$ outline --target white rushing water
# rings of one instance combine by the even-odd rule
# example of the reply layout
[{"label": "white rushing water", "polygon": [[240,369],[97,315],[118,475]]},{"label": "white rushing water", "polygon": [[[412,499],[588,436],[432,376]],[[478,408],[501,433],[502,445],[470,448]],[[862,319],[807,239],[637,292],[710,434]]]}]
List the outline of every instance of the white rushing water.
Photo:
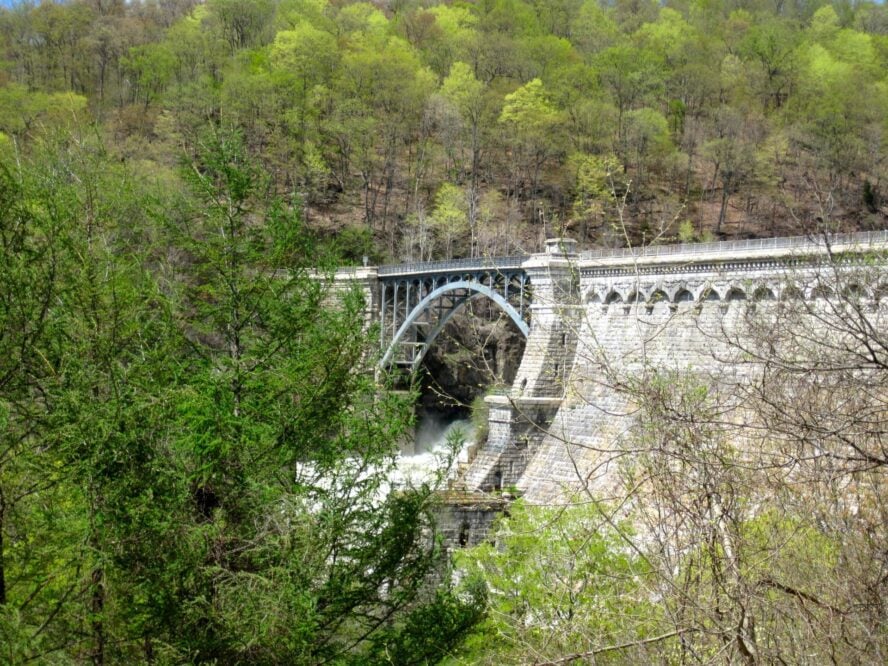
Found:
[{"label": "white rushing water", "polygon": [[[418,421],[415,439],[412,445],[404,446],[398,458],[397,469],[392,478],[394,486],[414,485],[433,481],[437,472],[446,467],[445,478],[452,477],[456,472],[458,461],[467,461],[468,448],[474,441],[475,432],[471,422],[467,419],[443,419],[432,414],[422,414]],[[452,447],[460,442],[459,451],[454,451]]]}]

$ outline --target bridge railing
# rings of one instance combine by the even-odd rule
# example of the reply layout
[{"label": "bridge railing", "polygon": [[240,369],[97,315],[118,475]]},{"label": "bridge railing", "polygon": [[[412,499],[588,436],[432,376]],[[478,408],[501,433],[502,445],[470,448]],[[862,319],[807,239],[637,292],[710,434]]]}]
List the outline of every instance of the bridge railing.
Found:
[{"label": "bridge railing", "polygon": [[453,270],[468,269],[510,269],[519,268],[527,258],[526,254],[521,256],[487,257],[428,262],[417,262],[378,266],[378,276],[384,276],[411,273],[445,272]]},{"label": "bridge railing", "polygon": [[[825,247],[827,239],[821,237],[796,236],[784,237],[698,243],[688,243],[665,245],[647,245],[629,248],[604,248],[585,251],[579,254],[582,260],[590,259],[679,255],[684,254],[688,255],[716,253],[727,253],[757,250],[797,249]],[[863,246],[888,242],[888,231],[872,231],[829,235],[828,240],[831,245],[859,245]]]},{"label": "bridge railing", "polygon": [[[650,257],[674,255],[696,255],[718,253],[733,253],[746,251],[818,248],[825,247],[827,238],[814,236],[785,237],[660,245],[646,245],[629,248],[602,248],[580,252],[580,259],[585,260],[605,258]],[[407,274],[442,272],[461,270],[510,269],[520,268],[529,255],[470,258],[428,262],[415,262],[378,266],[379,277]],[[879,243],[888,244],[888,230],[829,235],[828,240],[831,245],[841,246],[856,245],[864,246]]]}]

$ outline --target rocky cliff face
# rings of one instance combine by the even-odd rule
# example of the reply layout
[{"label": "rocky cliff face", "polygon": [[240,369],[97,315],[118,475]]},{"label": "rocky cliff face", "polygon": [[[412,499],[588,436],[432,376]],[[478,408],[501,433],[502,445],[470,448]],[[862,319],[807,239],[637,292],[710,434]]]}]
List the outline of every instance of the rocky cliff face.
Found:
[{"label": "rocky cliff face", "polygon": [[429,351],[424,362],[425,375],[423,380],[422,405],[429,409],[455,413],[467,411],[473,400],[484,393],[489,387],[499,385],[509,386],[513,381],[524,350],[525,338],[508,318],[500,313],[496,305],[480,300],[469,305],[451,319]]}]

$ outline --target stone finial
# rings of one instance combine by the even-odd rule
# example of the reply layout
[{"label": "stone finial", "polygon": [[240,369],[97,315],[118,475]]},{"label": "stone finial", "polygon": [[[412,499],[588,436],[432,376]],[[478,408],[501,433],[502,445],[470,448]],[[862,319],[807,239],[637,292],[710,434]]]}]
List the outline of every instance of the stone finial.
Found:
[{"label": "stone finial", "polygon": [[576,247],[578,242],[574,239],[568,238],[550,238],[545,241],[545,252],[549,255],[574,256],[577,254]]}]

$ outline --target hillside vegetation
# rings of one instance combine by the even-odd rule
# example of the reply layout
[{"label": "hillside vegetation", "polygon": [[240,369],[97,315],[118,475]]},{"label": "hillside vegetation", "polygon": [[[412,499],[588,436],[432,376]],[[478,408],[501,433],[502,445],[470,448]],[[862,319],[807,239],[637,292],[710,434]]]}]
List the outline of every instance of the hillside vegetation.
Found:
[{"label": "hillside vegetation", "polygon": [[[620,431],[600,468],[615,474],[613,492],[599,493],[578,472],[576,501],[546,508],[516,500],[485,544],[449,555],[436,525],[444,474],[420,486],[392,488],[399,443],[411,433],[414,395],[386,390],[359,292],[332,294],[332,268],[345,262],[433,259],[539,250],[542,237],[570,234],[587,247],[886,227],[888,175],[888,9],[868,2],[581,2],[577,0],[353,3],[310,0],[129,1],[91,0],[0,9],[0,664],[107,665],[648,664],[872,664],[888,662],[888,306],[884,252],[825,257],[815,274],[789,272],[780,299],[649,305],[662,327],[631,303],[585,309],[589,317],[637,317],[641,349],[673,320],[712,307],[739,326],[710,332],[712,366],[621,368],[595,340],[580,349],[602,389],[632,406]],[[447,360],[514,373],[513,340],[500,327],[468,321]],[[478,369],[449,368],[456,383],[483,384]]]},{"label": "hillside vegetation", "polygon": [[92,125],[106,150],[140,177],[165,182],[176,180],[172,170],[209,122],[242,131],[250,151],[271,174],[277,192],[301,196],[309,224],[336,238],[348,259],[425,259],[538,250],[541,237],[568,233],[586,246],[718,237],[743,237],[885,227],[888,150],[888,8],[871,2],[694,1],[484,0],[477,2],[356,2],[312,0],[211,0],[203,5],[184,0],[131,3],[95,0],[22,6],[0,13],[0,130],[18,151],[52,127],[71,123]]}]

